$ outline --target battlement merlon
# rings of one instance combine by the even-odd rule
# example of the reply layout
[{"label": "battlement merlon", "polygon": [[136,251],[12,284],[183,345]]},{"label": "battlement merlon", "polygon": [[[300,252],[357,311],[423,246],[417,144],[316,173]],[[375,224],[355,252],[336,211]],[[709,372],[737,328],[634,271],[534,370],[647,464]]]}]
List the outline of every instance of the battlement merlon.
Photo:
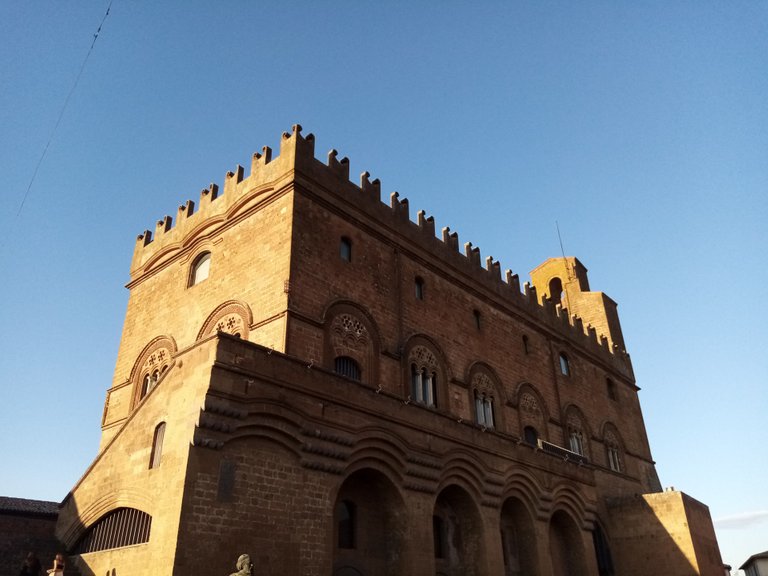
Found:
[{"label": "battlement merlon", "polygon": [[549,300],[557,307],[568,310],[569,314],[580,318],[584,324],[593,328],[597,333],[606,336],[610,349],[626,350],[619,319],[616,302],[602,292],[590,292],[586,268],[576,257],[560,257],[549,259],[530,272],[531,280],[537,291],[540,303]]},{"label": "battlement merlon", "polygon": [[[314,137],[311,133],[305,137],[301,135],[301,126],[296,124],[291,133],[282,133],[279,156],[273,159],[271,147],[264,146],[261,152],[254,153],[251,159],[250,174],[245,178],[243,167],[238,165],[225,174],[222,193],[216,183],[201,191],[198,204],[189,199],[178,210],[175,220],[169,216],[163,216],[153,230],[148,230],[138,235],[131,266],[132,280],[143,273],[147,264],[153,262],[158,254],[167,250],[172,252],[174,247],[186,248],[190,238],[204,237],[208,228],[212,229],[227,219],[233,211],[237,211],[241,202],[246,195],[267,193],[289,183],[295,169],[310,170],[314,159]],[[349,167],[347,159],[337,161],[333,160],[342,172]]]},{"label": "battlement merlon", "polygon": [[[339,160],[336,149],[328,153],[327,163],[314,157],[315,140],[313,135],[301,136],[301,126],[295,125],[291,133],[283,133],[280,142],[280,155],[273,159],[272,149],[266,146],[252,156],[250,173],[246,179],[240,166],[227,173],[221,196],[217,185],[212,184],[201,192],[199,207],[189,201],[179,209],[176,223],[164,217],[153,233],[148,231],[140,235],[135,248],[129,287],[147,275],[179,258],[191,258],[205,240],[213,238],[225,227],[238,220],[240,216],[285,190],[300,189],[302,194],[327,196],[338,210],[379,222],[396,234],[410,247],[430,254],[430,259],[439,261],[451,268],[454,277],[483,286],[497,303],[537,317],[553,330],[607,360],[621,372],[632,378],[631,364],[624,348],[614,302],[601,293],[590,293],[585,269],[576,259],[571,259],[570,270],[584,301],[596,300],[580,309],[568,310],[567,305],[557,306],[537,295],[536,281],[521,294],[519,277],[508,270],[502,278],[500,263],[488,257],[483,267],[479,248],[468,243],[460,250],[458,234],[447,227],[442,229],[441,238],[435,237],[435,220],[418,211],[416,223],[410,220],[408,200],[393,192],[387,204],[381,201],[381,184],[378,179],[371,180],[368,172],[362,172],[359,185],[349,181],[349,160],[345,157]],[[589,309],[600,309],[602,314],[587,314]],[[547,293],[542,287],[537,294]],[[610,333],[610,342],[603,337]]]}]

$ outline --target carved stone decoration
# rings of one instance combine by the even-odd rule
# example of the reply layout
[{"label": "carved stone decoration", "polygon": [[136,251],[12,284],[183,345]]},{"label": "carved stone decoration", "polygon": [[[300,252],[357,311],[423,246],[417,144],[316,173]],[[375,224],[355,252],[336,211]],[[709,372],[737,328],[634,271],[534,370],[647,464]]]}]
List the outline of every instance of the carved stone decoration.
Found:
[{"label": "carved stone decoration", "polygon": [[487,374],[482,372],[478,372],[473,376],[472,381],[472,387],[480,392],[493,393],[495,388],[492,381]]},{"label": "carved stone decoration", "polygon": [[165,336],[158,336],[147,344],[137,358],[131,371],[130,379],[134,388],[131,402],[132,408],[153,388],[165,371],[171,367],[176,349],[176,345],[172,338]]},{"label": "carved stone decoration", "polygon": [[253,566],[250,560],[250,556],[247,554],[242,554],[238,559],[236,563],[237,572],[230,574],[230,576],[250,576],[252,573],[252,568]]},{"label": "carved stone decoration", "polygon": [[197,340],[210,336],[219,332],[236,335],[245,340],[249,338],[249,332],[252,321],[252,315],[249,307],[244,303],[236,301],[227,301],[218,306],[207,318],[197,336]]},{"label": "carved stone decoration", "polygon": [[242,316],[234,313],[223,317],[216,323],[216,331],[236,335],[242,335],[244,332],[244,322]]},{"label": "carved stone decoration", "polygon": [[582,431],[582,422],[578,414],[574,411],[570,411],[567,416],[566,423],[568,429]]},{"label": "carved stone decoration", "polygon": [[164,367],[167,367],[172,356],[171,352],[167,347],[163,347],[157,349],[150,354],[143,364],[140,371],[141,375],[152,374],[156,371],[162,372]]},{"label": "carved stone decoration", "polygon": [[426,368],[432,371],[436,371],[438,367],[438,363],[433,353],[427,348],[424,346],[418,345],[413,347],[409,355],[409,364],[416,364],[418,369]]},{"label": "carved stone decoration", "polygon": [[351,350],[363,350],[368,347],[369,337],[368,332],[365,326],[356,318],[350,314],[344,313],[336,316],[333,321],[330,330],[334,348],[339,349],[343,348]]},{"label": "carved stone decoration", "polygon": [[539,406],[537,400],[534,395],[526,392],[522,394],[520,401],[520,408],[524,411],[537,416],[541,414],[541,411]]}]

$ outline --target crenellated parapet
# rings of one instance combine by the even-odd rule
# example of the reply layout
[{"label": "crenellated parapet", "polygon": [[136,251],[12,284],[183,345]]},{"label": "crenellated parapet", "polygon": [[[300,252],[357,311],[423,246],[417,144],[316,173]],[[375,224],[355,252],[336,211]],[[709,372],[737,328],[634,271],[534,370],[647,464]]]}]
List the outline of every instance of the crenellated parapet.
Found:
[{"label": "crenellated parapet", "polygon": [[159,262],[184,254],[191,254],[198,244],[214,237],[220,229],[279,194],[292,190],[321,200],[346,217],[376,224],[405,251],[409,251],[449,273],[454,278],[485,293],[485,299],[518,315],[533,317],[561,337],[602,358],[628,377],[632,377],[631,365],[621,340],[611,336],[607,328],[591,320],[583,313],[571,314],[566,302],[553,302],[545,288],[526,283],[521,287],[518,275],[507,269],[502,275],[502,264],[492,256],[482,258],[480,248],[467,241],[461,249],[458,233],[445,226],[437,238],[435,219],[421,210],[416,213],[416,221],[411,220],[409,202],[397,192],[391,193],[388,204],[381,202],[381,182],[362,171],[358,185],[350,181],[350,161],[335,150],[328,151],[326,163],[315,158],[315,137],[311,134],[301,135],[301,125],[296,125],[281,137],[279,155],[274,156],[268,145],[252,155],[249,175],[239,165],[225,174],[223,190],[214,183],[202,190],[197,205],[192,199],[179,206],[175,220],[169,216],[161,218],[153,231],[146,231],[138,237],[132,264],[132,275],[135,279],[148,272]]},{"label": "crenellated parapet", "polygon": [[264,146],[261,152],[253,153],[249,175],[245,178],[245,169],[239,165],[225,174],[223,188],[213,183],[201,191],[197,205],[191,199],[178,207],[175,220],[170,216],[162,217],[153,230],[146,230],[138,236],[131,267],[131,275],[135,278],[169,254],[184,250],[196,242],[211,236],[220,226],[272,193],[288,187],[294,170],[311,158],[314,162],[314,137],[310,134],[303,138],[300,133],[302,127],[295,125],[291,133],[284,133],[281,138],[279,156],[273,158],[271,147]]}]

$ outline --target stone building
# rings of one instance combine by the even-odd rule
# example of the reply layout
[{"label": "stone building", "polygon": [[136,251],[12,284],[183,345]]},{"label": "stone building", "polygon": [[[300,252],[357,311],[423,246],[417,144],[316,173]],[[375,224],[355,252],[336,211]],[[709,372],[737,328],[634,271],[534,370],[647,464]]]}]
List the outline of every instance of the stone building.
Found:
[{"label": "stone building", "polygon": [[534,270],[521,290],[519,279],[467,242],[460,253],[458,235],[445,227],[437,239],[434,220],[420,211],[411,222],[408,201],[393,193],[387,206],[380,201],[380,183],[363,173],[359,187],[349,182],[349,163],[331,151],[325,164],[314,157],[314,138],[297,127],[282,136],[278,158],[267,148],[253,157],[249,178],[239,166],[227,175],[221,192],[215,184],[202,191],[199,206],[190,201],[138,238],[131,266],[130,295],[113,383],[105,398],[100,453],[61,505],[57,533],[82,575],[208,575],[232,573],[238,554],[250,552],[256,574],[324,576],[434,575],[457,576],[681,574],[722,575],[722,565],[707,508],[677,492],[661,492],[614,300],[589,288],[586,268],[575,258],[552,258]]},{"label": "stone building", "polygon": [[55,555],[59,550],[54,534],[58,513],[58,503],[54,502],[0,496],[0,576],[18,576],[21,567],[28,553],[32,552],[46,568],[50,566]]}]

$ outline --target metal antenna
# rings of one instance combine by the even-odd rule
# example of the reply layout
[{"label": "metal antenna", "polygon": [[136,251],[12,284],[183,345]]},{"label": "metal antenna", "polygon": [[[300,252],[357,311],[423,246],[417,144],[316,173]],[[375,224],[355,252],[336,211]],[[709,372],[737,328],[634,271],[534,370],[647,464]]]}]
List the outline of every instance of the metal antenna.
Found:
[{"label": "metal antenna", "polygon": [[[565,256],[564,248],[558,221],[556,219],[556,228],[562,256],[564,261],[568,280],[570,282],[572,279],[571,275],[571,271]],[[563,286],[563,291],[565,292],[567,305],[570,315],[570,310],[571,310],[568,290],[565,290]],[[552,296],[550,293],[550,299]]]}]

